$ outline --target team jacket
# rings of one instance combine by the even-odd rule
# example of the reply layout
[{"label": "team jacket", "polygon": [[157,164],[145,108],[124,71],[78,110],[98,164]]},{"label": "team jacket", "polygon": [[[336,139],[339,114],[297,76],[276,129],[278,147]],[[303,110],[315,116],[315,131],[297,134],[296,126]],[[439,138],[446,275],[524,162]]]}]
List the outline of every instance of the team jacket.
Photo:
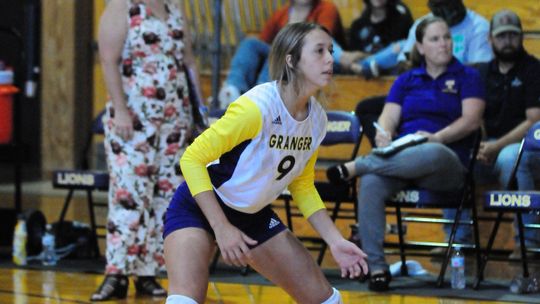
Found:
[{"label": "team jacket", "polygon": [[309,103],[309,115],[304,121],[297,121],[289,113],[280,97],[276,81],[256,86],[230,105],[223,117],[214,123],[187,148],[180,162],[185,179],[193,196],[204,191],[214,190],[225,204],[236,210],[247,213],[255,213],[275,200],[287,186],[303,215],[307,218],[315,212],[325,207],[314,185],[314,169],[318,148],[326,132],[327,117],[324,110],[313,96]]}]

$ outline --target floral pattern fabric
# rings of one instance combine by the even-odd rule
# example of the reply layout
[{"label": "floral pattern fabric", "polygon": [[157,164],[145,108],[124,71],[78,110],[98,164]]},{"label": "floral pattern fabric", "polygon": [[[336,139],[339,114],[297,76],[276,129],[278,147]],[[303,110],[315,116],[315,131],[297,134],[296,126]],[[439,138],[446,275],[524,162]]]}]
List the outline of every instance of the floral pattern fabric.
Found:
[{"label": "floral pattern fabric", "polygon": [[164,268],[162,231],[163,227],[163,216],[176,187],[183,179],[175,173],[175,168],[191,134],[193,125],[192,112],[185,72],[183,68],[183,18],[178,7],[169,0],[165,0],[165,8],[168,15],[166,20],[160,20],[143,1],[129,0],[129,15],[127,19],[129,27],[120,65],[123,87],[133,124],[134,134],[132,138],[126,141],[116,135],[113,129],[114,109],[111,102],[107,102],[107,111],[104,117],[105,135],[105,145],[110,176],[108,221],[107,225],[106,274],[132,274],[140,276],[152,276]]}]

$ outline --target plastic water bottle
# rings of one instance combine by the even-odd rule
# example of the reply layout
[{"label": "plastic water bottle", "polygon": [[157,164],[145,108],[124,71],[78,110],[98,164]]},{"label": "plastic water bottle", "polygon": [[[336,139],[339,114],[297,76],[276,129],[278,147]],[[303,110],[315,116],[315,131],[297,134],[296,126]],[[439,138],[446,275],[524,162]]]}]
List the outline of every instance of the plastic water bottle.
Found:
[{"label": "plastic water bottle", "polygon": [[513,293],[517,294],[521,294],[534,293],[540,291],[540,281],[538,277],[534,276],[530,276],[526,278],[524,277],[518,276],[520,277],[516,277],[511,281],[510,286],[510,291]]},{"label": "plastic water bottle", "polygon": [[49,266],[56,265],[58,258],[55,251],[55,237],[53,233],[52,232],[52,228],[50,224],[47,224],[46,229],[46,231],[42,238],[43,251],[42,252],[42,264],[46,266]]},{"label": "plastic water bottle", "polygon": [[464,289],[466,284],[465,271],[465,260],[464,255],[460,247],[455,247],[451,259],[451,285],[452,289]]},{"label": "plastic water bottle", "polygon": [[27,235],[26,220],[21,216],[19,216],[17,223],[15,228],[13,241],[12,254],[13,262],[17,265],[27,265],[27,255],[26,251]]}]

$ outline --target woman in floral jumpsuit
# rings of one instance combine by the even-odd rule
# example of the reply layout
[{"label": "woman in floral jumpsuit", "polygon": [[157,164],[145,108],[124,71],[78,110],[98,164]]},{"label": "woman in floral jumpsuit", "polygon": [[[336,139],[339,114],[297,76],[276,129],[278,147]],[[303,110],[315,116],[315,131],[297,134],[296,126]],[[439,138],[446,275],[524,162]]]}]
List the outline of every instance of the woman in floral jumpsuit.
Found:
[{"label": "woman in floral jumpsuit", "polygon": [[100,22],[99,45],[101,59],[110,100],[107,104],[106,113],[103,119],[105,128],[105,143],[110,179],[105,280],[90,300],[96,301],[127,297],[128,275],[134,275],[137,294],[160,296],[166,296],[166,292],[155,279],[156,272],[164,267],[162,241],[163,215],[177,185],[181,183],[182,177],[175,175],[175,167],[193,131],[193,110],[189,97],[187,77],[191,75],[197,89],[198,83],[187,25],[181,10],[173,0],[110,0]]}]

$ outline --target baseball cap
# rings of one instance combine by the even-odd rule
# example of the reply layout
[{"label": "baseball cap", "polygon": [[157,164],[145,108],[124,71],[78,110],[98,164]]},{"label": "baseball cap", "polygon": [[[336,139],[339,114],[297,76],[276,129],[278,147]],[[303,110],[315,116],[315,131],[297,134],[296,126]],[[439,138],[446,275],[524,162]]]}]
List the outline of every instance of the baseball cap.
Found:
[{"label": "baseball cap", "polygon": [[517,14],[510,10],[505,9],[498,12],[492,17],[490,25],[490,31],[493,36],[497,35],[503,32],[511,32],[522,33],[522,28],[520,19]]}]

